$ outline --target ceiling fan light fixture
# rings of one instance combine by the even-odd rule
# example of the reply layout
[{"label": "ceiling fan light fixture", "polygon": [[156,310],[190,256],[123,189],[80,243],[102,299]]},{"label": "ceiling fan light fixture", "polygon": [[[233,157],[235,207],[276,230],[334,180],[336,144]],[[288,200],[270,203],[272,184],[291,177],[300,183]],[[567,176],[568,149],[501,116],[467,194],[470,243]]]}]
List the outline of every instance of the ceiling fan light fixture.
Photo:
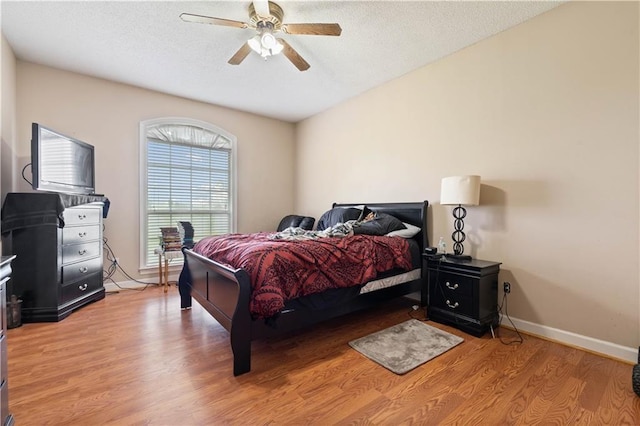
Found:
[{"label": "ceiling fan light fixture", "polygon": [[264,28],[261,33],[255,36],[248,40],[248,43],[252,50],[259,54],[265,59],[270,56],[276,55],[282,52],[284,46],[279,42],[268,28]]},{"label": "ceiling fan light fixture", "polygon": [[275,45],[271,50],[271,55],[276,55],[282,52],[282,51],[284,47],[280,42],[276,40],[276,44]]},{"label": "ceiling fan light fixture", "polygon": [[259,34],[255,36],[248,40],[248,43],[252,50],[259,54],[262,54],[262,47]]},{"label": "ceiling fan light fixture", "polygon": [[260,40],[263,48],[270,50],[274,48],[278,43],[274,35],[269,31],[264,31],[262,35]]}]

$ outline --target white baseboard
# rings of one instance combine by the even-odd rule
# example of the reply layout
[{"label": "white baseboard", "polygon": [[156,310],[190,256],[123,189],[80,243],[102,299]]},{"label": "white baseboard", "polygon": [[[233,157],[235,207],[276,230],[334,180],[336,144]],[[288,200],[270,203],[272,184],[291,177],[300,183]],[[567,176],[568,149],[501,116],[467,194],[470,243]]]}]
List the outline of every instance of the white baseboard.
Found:
[{"label": "white baseboard", "polygon": [[[626,347],[613,343],[554,328],[511,317],[510,319],[519,331],[563,344],[606,356],[623,361],[636,364],[638,360],[638,348]],[[507,328],[513,329],[508,318],[502,316],[501,325]]]}]

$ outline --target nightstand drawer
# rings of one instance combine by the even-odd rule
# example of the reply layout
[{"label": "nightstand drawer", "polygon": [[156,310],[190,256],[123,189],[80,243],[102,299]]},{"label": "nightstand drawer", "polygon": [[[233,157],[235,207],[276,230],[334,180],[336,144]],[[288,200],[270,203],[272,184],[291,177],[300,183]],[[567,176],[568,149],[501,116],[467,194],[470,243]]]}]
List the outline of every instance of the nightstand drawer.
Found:
[{"label": "nightstand drawer", "polygon": [[441,290],[452,297],[472,297],[473,293],[473,287],[477,283],[476,279],[458,274],[451,273],[440,271],[430,271],[438,278],[430,280],[434,286],[440,288],[433,288],[432,291],[439,291]]},{"label": "nightstand drawer", "polygon": [[455,296],[448,295],[441,292],[431,293],[430,305],[453,313],[469,316],[474,316],[474,307],[473,298],[469,297]]}]

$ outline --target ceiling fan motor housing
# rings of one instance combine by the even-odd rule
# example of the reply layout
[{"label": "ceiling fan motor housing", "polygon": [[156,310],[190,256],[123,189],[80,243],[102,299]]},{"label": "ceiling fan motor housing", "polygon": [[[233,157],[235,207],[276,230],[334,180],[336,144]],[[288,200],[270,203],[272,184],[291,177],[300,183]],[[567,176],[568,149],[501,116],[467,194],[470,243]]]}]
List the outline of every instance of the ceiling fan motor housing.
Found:
[{"label": "ceiling fan motor housing", "polygon": [[259,28],[259,25],[261,22],[270,23],[273,25],[273,31],[279,31],[283,22],[284,13],[281,7],[275,3],[268,1],[269,7],[270,16],[266,17],[260,16],[256,13],[255,8],[253,2],[251,2],[249,8],[250,24]]}]

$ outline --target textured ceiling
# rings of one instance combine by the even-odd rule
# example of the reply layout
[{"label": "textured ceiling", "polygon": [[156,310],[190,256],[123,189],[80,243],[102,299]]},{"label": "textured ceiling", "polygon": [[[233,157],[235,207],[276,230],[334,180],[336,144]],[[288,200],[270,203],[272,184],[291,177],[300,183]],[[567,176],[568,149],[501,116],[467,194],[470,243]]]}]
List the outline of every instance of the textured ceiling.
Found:
[{"label": "textured ceiling", "polygon": [[293,122],[309,117],[380,84],[400,76],[529,19],[562,3],[558,2],[506,1],[462,2],[454,1],[277,1],[284,10],[284,23],[339,23],[343,29],[340,37],[280,34],[312,67],[301,73],[282,54],[265,60],[253,52],[238,66],[228,65],[227,60],[254,34],[254,30],[183,22],[178,16],[184,12],[248,22],[249,1],[72,1],[1,1],[0,8],[2,31],[18,59],[62,69]]}]

